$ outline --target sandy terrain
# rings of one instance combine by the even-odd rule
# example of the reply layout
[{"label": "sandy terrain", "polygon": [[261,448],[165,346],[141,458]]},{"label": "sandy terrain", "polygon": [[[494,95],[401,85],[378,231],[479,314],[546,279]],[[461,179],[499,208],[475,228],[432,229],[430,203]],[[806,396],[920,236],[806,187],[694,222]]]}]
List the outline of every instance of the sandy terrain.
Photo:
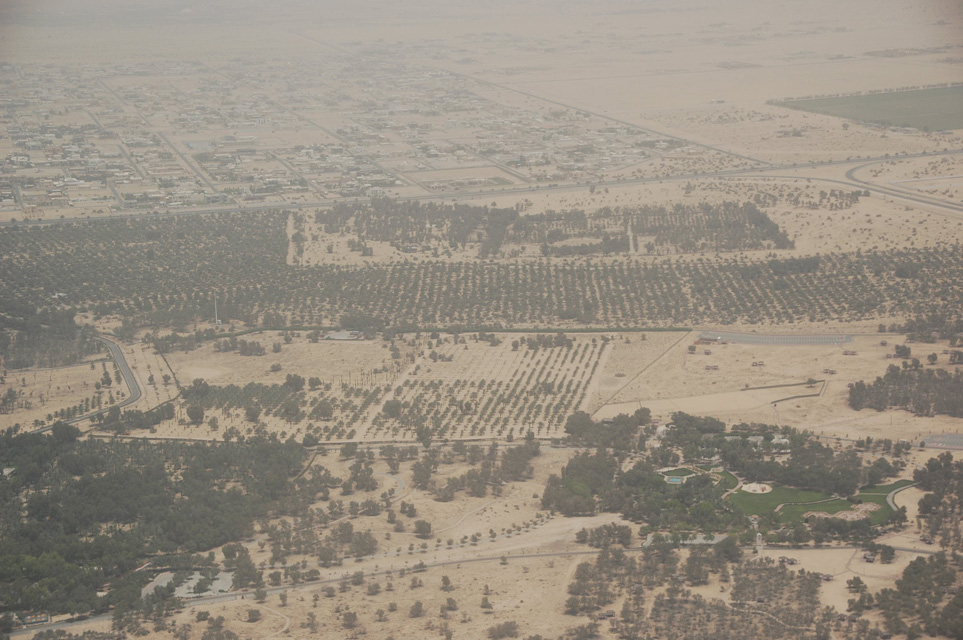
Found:
[{"label": "sandy terrain", "polygon": [[685,332],[650,332],[643,335],[636,334],[617,334],[599,372],[593,379],[593,388],[584,410],[593,411],[610,402],[626,387],[634,384],[633,380],[642,375],[671,351],[673,347],[690,339],[695,339],[696,334]]},{"label": "sandy terrain", "polygon": [[[322,569],[321,580],[340,579],[361,570],[368,576],[363,586],[313,602],[323,585],[311,584],[289,589],[286,607],[274,591],[264,603],[256,603],[249,591],[245,598],[218,604],[188,605],[172,618],[178,625],[191,624],[200,631],[205,625],[195,623],[196,611],[209,611],[212,617],[225,616],[225,626],[242,636],[265,637],[289,628],[292,637],[318,637],[303,626],[313,612],[325,637],[350,637],[352,633],[342,628],[338,613],[348,608],[358,614],[360,627],[384,637],[409,638],[413,632],[438,631],[440,607],[453,597],[459,609],[448,613],[448,622],[458,637],[484,637],[488,626],[514,619],[526,634],[558,632],[560,622],[556,610],[561,585],[568,584],[578,563],[592,558],[569,553],[592,551],[574,542],[576,531],[614,521],[612,514],[589,518],[552,518],[539,509],[539,497],[545,479],[570,457],[571,451],[546,448],[535,462],[535,476],[529,481],[507,485],[502,495],[475,499],[462,496],[450,503],[435,502],[425,493],[408,489],[397,498],[417,504],[419,518],[432,523],[433,535],[421,552],[422,541],[410,533],[392,533],[383,516],[353,519],[355,530],[370,529],[380,541],[378,555],[360,562],[347,560],[342,567]],[[331,454],[317,461],[337,473],[344,473],[346,465]],[[269,560],[269,550],[260,550],[256,543],[248,544],[255,563]],[[415,601],[424,603],[425,617],[413,620],[407,615]],[[439,483],[450,473],[463,473],[461,463],[439,469]],[[451,563],[422,573],[410,573],[419,561],[429,565]],[[248,624],[248,611],[253,607],[262,611],[262,621]],[[479,607],[487,587],[492,609],[488,614]],[[366,595],[367,583],[376,582],[382,587],[378,595]],[[448,593],[440,589],[442,576],[449,576],[454,589]],[[397,485],[387,479],[372,495]],[[577,618],[561,619],[562,628],[580,623]],[[401,476],[410,479],[410,463],[402,465]],[[411,589],[412,576],[421,579],[424,587]],[[478,533],[478,545],[461,541]],[[376,611],[386,612],[385,622],[379,622]],[[547,554],[543,557],[520,558],[525,554]],[[87,628],[102,629],[100,623],[90,623]],[[377,471],[387,471],[382,462],[376,464]],[[411,531],[410,519],[399,516],[406,524]],[[392,601],[397,607],[396,613],[388,610]],[[301,558],[291,557],[288,565]]]},{"label": "sandy terrain", "polygon": [[[847,407],[848,383],[860,380],[872,380],[884,373],[887,366],[900,361],[884,358],[901,339],[898,335],[855,335],[853,342],[838,346],[767,346],[734,344],[699,346],[694,354],[688,353],[689,340],[683,341],[667,350],[655,366],[643,371],[643,366],[627,372],[624,385],[605,406],[595,412],[595,418],[611,417],[620,413],[631,413],[640,406],[648,406],[655,416],[667,420],[671,412],[679,411],[720,417],[730,423],[759,422],[805,428],[820,434],[854,439],[865,436],[916,440],[931,433],[960,432],[963,428],[959,420],[943,416],[920,418],[901,410],[878,412],[866,410],[855,412]],[[946,345],[911,345],[915,355],[941,351]],[[810,378],[823,381],[810,388],[804,383]],[[843,356],[843,350],[856,350],[857,356]],[[785,400],[791,396],[817,394],[818,396]],[[772,389],[751,389],[774,385],[793,385]],[[824,374],[823,369],[835,370],[836,374]],[[880,346],[881,340],[888,340],[889,347]],[[706,370],[706,366],[718,366],[719,370]],[[753,367],[752,361],[766,364]]]},{"label": "sandy terrain", "polygon": [[[101,380],[103,373],[100,361],[92,361],[55,369],[32,369],[7,371],[6,383],[0,386],[0,394],[5,394],[9,388],[13,388],[19,395],[17,406],[12,413],[0,414],[0,430],[18,424],[25,428],[32,428],[35,421],[40,420],[50,423],[49,416],[57,411],[77,406],[100,395],[105,407],[108,399],[108,389],[101,392],[95,390],[95,383]],[[125,387],[122,382],[111,387],[117,400],[122,400],[121,394],[126,397]],[[108,370],[113,371],[108,364]]]},{"label": "sandy terrain", "polygon": [[[605,351],[598,335],[571,335],[572,346],[533,350],[516,342],[534,337],[530,334],[499,334],[497,347],[464,335],[456,345],[454,336],[445,334],[431,341],[426,334],[397,341],[399,358],[393,358],[385,341],[321,341],[312,345],[302,334],[285,345],[282,337],[266,333],[244,335],[245,340],[257,340],[266,347],[267,355],[256,357],[241,356],[236,352],[216,352],[210,343],[188,353],[178,352],[166,355],[180,385],[186,386],[199,377],[214,385],[283,384],[287,375],[296,374],[308,379],[317,376],[323,384],[317,391],[305,388],[309,402],[322,397],[337,400],[333,422],[347,430],[356,430],[358,440],[414,440],[413,425],[404,426],[380,413],[385,400],[394,398],[404,403],[406,413],[425,411],[437,437],[482,438],[520,436],[531,429],[539,437],[558,436],[568,411],[575,411],[587,397],[589,384]],[[182,402],[174,420],[160,424],[152,434],[157,437],[220,438],[221,431],[188,425]],[[242,407],[208,412],[217,417],[222,429],[235,428],[247,435],[258,427],[244,419]],[[263,428],[280,433],[302,435],[312,428],[311,424],[294,425],[276,416],[261,416]],[[351,398],[360,390],[378,390],[382,398],[363,410]],[[270,345],[281,341],[281,352],[274,353]]]},{"label": "sandy terrain", "polygon": [[[139,342],[131,344],[121,344],[124,355],[132,372],[136,378],[143,394],[141,399],[128,408],[144,411],[157,406],[174,398],[177,394],[178,390],[174,382],[174,372],[167,363],[162,355],[158,354],[152,347]],[[172,382],[164,384],[164,375],[170,375]]]},{"label": "sandy terrain", "polygon": [[[181,385],[188,385],[196,378],[202,378],[212,384],[223,385],[234,384],[242,386],[248,382],[255,381],[265,384],[282,384],[288,374],[296,373],[306,377],[318,377],[325,383],[337,385],[343,383],[369,385],[369,376],[382,381],[373,371],[391,366],[391,358],[386,344],[382,340],[342,341],[325,339],[312,344],[303,333],[289,344],[285,343],[283,337],[273,332],[261,332],[241,336],[244,340],[261,342],[267,353],[263,356],[242,356],[237,352],[216,352],[212,343],[208,343],[191,352],[177,352],[166,355]],[[282,350],[276,354],[272,349],[273,343],[282,343]],[[281,364],[281,370],[272,373],[271,366]]]},{"label": "sandy terrain", "polygon": [[897,552],[894,562],[889,564],[875,563],[866,563],[863,559],[863,551],[859,549],[835,549],[831,548],[813,549],[786,549],[766,548],[759,555],[777,560],[781,556],[789,556],[797,559],[799,563],[795,568],[817,573],[832,575],[834,579],[829,582],[823,582],[820,594],[821,601],[828,606],[834,607],[842,613],[846,610],[848,600],[853,597],[846,587],[846,581],[858,575],[872,592],[892,585],[912,559],[916,557],[912,552]]}]

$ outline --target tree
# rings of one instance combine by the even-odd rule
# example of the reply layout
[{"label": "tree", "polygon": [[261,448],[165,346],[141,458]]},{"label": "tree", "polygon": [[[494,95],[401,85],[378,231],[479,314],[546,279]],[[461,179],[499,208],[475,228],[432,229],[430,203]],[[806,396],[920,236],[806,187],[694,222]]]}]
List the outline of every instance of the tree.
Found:
[{"label": "tree", "polygon": [[203,407],[199,405],[189,405],[187,408],[187,414],[193,424],[199,424],[203,421],[205,412]]},{"label": "tree", "polygon": [[334,408],[330,401],[326,399],[322,399],[315,407],[311,415],[316,415],[321,420],[330,420],[334,414]]},{"label": "tree", "polygon": [[880,562],[887,564],[892,563],[895,558],[895,549],[888,545],[880,545]]},{"label": "tree", "polygon": [[516,622],[512,621],[507,621],[490,627],[487,632],[488,637],[492,640],[501,640],[505,638],[514,638],[518,637],[518,626]]},{"label": "tree", "polygon": [[245,416],[248,422],[257,422],[259,417],[261,413],[261,408],[256,405],[250,405],[245,408]]},{"label": "tree", "polygon": [[434,470],[434,463],[430,460],[424,459],[416,462],[412,465],[412,482],[416,488],[426,489],[430,486],[431,480],[431,476]]},{"label": "tree", "polygon": [[18,396],[18,392],[14,388],[10,387],[0,400],[0,413],[8,413],[13,411]]},{"label": "tree", "polygon": [[4,613],[0,618],[0,638],[7,640],[9,639],[9,633],[14,629],[14,623],[13,616],[9,613]]},{"label": "tree", "polygon": [[347,611],[342,614],[342,626],[346,629],[350,629],[354,628],[357,624],[358,617],[356,613],[352,611]]},{"label": "tree", "polygon": [[287,374],[286,378],[285,385],[295,392],[299,392],[303,389],[305,384],[305,380],[302,376],[295,374]]},{"label": "tree", "polygon": [[[908,519],[907,516],[907,511],[905,506],[900,506],[897,510],[893,512],[888,521],[895,526],[898,527],[905,525]],[[932,495],[931,493],[926,495]]]},{"label": "tree", "polygon": [[866,593],[868,587],[861,579],[859,576],[856,576],[851,579],[847,581],[847,588],[851,593],[860,594]]},{"label": "tree", "polygon": [[578,411],[567,418],[564,429],[572,438],[578,439],[584,437],[594,427],[594,423],[588,413],[583,411]]},{"label": "tree", "polygon": [[638,426],[643,426],[648,425],[651,420],[651,413],[650,409],[645,407],[641,407],[634,412],[633,416]]},{"label": "tree", "polygon": [[421,617],[424,613],[424,607],[422,601],[416,601],[412,606],[409,611],[409,618],[416,618]]},{"label": "tree", "polygon": [[728,536],[713,546],[716,557],[731,563],[737,563],[741,561],[743,553],[739,545],[736,537]]},{"label": "tree", "polygon": [[389,418],[396,419],[400,417],[402,409],[402,404],[400,400],[393,399],[385,402],[382,410],[385,416]]},{"label": "tree", "polygon": [[249,609],[248,614],[247,621],[250,623],[254,623],[258,622],[261,618],[261,613],[259,609]]},{"label": "tree", "polygon": [[342,459],[349,459],[354,457],[357,453],[360,445],[356,442],[348,442],[343,445],[340,451],[340,455]]},{"label": "tree", "polygon": [[415,522],[415,535],[419,538],[426,539],[431,537],[432,529],[431,524],[424,520],[419,520]]}]

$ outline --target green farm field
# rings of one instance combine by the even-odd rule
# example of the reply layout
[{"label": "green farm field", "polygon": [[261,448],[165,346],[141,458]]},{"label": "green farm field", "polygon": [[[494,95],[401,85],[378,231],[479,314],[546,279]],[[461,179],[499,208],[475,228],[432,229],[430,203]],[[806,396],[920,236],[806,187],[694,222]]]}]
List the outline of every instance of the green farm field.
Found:
[{"label": "green farm field", "polygon": [[923,130],[950,130],[963,128],[963,86],[941,88],[806,100],[797,100],[775,103],[780,106],[859,121],[899,127],[911,127]]}]

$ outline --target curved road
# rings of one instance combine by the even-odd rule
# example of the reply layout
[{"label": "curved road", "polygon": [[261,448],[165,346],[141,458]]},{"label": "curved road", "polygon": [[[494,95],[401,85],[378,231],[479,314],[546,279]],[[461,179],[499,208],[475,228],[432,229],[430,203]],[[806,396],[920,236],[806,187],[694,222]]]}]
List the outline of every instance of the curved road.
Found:
[{"label": "curved road", "polygon": [[[74,424],[108,412],[112,407],[124,408],[138,401],[142,395],[142,390],[127,362],[119,345],[105,337],[95,336],[94,339],[107,346],[129,390],[129,396],[118,404],[91,413],[66,420],[66,424]],[[52,428],[48,426],[37,431],[43,433]]]}]

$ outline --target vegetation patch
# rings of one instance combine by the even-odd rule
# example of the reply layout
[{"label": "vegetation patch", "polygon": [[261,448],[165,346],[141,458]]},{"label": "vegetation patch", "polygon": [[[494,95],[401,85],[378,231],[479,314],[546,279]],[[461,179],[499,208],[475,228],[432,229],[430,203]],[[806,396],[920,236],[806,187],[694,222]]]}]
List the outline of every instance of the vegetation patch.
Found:
[{"label": "vegetation patch", "polygon": [[900,489],[913,484],[913,481],[908,479],[902,479],[895,482],[883,485],[870,485],[860,488],[859,495],[862,499],[871,494],[876,494],[885,496],[893,491]]},{"label": "vegetation patch", "polygon": [[[862,381],[853,384],[849,393],[849,404],[854,409],[871,408],[880,411],[890,407],[902,408],[924,416],[942,414],[963,418],[963,369],[952,372],[942,369],[923,369],[919,361],[914,359],[912,365],[901,367],[892,364],[888,367],[885,375],[868,384]],[[963,364],[963,351],[954,350],[950,364]]]},{"label": "vegetation patch", "polygon": [[[366,332],[389,327],[461,327],[550,326],[567,319],[583,325],[633,326],[811,321],[862,318],[913,312],[931,313],[950,305],[963,305],[958,284],[963,278],[963,254],[951,248],[822,255],[818,257],[754,260],[735,255],[711,261],[688,260],[653,263],[630,255],[619,261],[547,261],[537,258],[514,261],[462,261],[427,259],[415,262],[295,267],[287,264],[286,214],[277,213],[215,214],[211,215],[81,222],[44,227],[6,227],[0,232],[0,313],[25,306],[42,309],[69,303],[101,315],[117,314],[127,321],[117,334],[130,337],[142,326],[186,327],[197,319],[213,319],[216,294],[220,319],[228,325],[239,321],[251,326],[330,326],[335,323]],[[68,290],[70,298],[54,303],[47,292]],[[913,272],[899,278],[898,267],[913,263]]]},{"label": "vegetation patch", "polygon": [[817,491],[798,489],[789,487],[775,486],[772,491],[764,494],[755,494],[739,491],[731,495],[729,499],[734,505],[748,515],[761,515],[773,512],[778,505],[786,503],[811,503],[832,498],[830,494]]},{"label": "vegetation patch", "polygon": [[949,130],[963,128],[963,85],[910,91],[902,91],[780,102],[774,103],[779,106],[887,126],[908,127],[924,130]]},{"label": "vegetation patch", "polygon": [[739,481],[733,474],[727,471],[723,471],[720,475],[721,475],[721,480],[720,484],[723,489],[727,491],[734,489],[738,486]]},{"label": "vegetation patch", "polygon": [[874,525],[881,525],[887,522],[894,512],[889,505],[884,495],[866,495],[860,494],[859,498],[865,503],[869,503],[879,505],[879,508],[871,512],[870,522]]},{"label": "vegetation patch", "polygon": [[[0,609],[46,610],[59,613],[139,606],[142,585],[149,579],[145,573],[131,573],[151,555],[154,566],[211,566],[212,559],[190,556],[253,533],[254,520],[272,513],[293,513],[326,492],[332,479],[323,467],[315,466],[295,483],[292,479],[300,471],[306,451],[297,443],[256,438],[243,445],[233,444],[207,445],[170,442],[163,443],[78,440],[79,430],[57,422],[48,435],[7,431],[0,435],[0,465],[17,469],[10,479],[0,484],[3,505],[0,524]],[[260,574],[252,563],[235,559],[235,587],[256,583]],[[106,581],[113,587],[105,597],[96,595]]]},{"label": "vegetation patch", "polygon": [[830,501],[816,504],[785,505],[779,512],[779,516],[781,521],[786,523],[800,521],[804,519],[804,514],[812,512],[821,512],[831,515],[853,509],[853,503],[843,499],[838,499]]}]

